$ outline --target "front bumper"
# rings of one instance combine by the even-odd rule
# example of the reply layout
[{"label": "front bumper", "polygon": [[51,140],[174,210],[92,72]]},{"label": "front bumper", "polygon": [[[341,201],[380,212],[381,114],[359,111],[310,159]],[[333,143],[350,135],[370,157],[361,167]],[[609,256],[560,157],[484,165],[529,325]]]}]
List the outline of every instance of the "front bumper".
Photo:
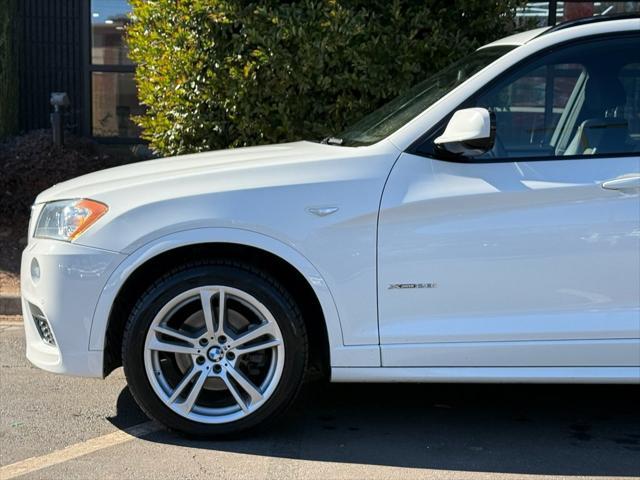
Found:
[{"label": "front bumper", "polygon": [[[28,358],[35,366],[54,373],[82,376],[103,377],[103,352],[88,349],[94,312],[100,295],[110,275],[126,256],[119,253],[53,240],[33,239],[22,253],[21,275],[22,306]],[[54,342],[53,346],[46,342],[36,324],[33,312],[39,310],[47,320]],[[39,278],[32,273],[32,263],[36,260],[40,271]]]}]

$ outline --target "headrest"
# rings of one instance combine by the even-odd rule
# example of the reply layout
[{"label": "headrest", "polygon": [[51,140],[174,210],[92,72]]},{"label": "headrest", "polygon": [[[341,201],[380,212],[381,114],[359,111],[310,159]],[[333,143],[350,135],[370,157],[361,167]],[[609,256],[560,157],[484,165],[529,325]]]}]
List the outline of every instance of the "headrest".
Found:
[{"label": "headrest", "polygon": [[589,76],[586,83],[585,92],[585,102],[588,109],[595,112],[602,114],[608,110],[626,105],[626,92],[621,82],[617,77],[607,76]]}]

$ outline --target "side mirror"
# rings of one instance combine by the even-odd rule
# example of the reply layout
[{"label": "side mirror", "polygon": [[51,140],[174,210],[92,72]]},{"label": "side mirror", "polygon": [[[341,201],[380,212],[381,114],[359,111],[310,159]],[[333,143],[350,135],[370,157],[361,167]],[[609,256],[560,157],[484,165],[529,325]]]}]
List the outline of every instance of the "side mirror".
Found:
[{"label": "side mirror", "polygon": [[495,116],[484,108],[469,108],[456,111],[449,121],[443,134],[435,139],[434,143],[446,151],[450,153],[467,156],[473,156],[480,155],[492,149],[494,145],[495,137]]}]

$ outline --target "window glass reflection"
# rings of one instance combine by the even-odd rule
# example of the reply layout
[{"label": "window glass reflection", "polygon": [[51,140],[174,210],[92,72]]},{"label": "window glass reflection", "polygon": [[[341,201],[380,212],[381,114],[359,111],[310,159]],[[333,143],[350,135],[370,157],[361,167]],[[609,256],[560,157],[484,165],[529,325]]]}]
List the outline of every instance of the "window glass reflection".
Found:
[{"label": "window glass reflection", "polygon": [[[612,15],[624,13],[635,13],[640,12],[640,1],[558,1],[556,11],[556,23],[588,17],[603,15]],[[550,1],[530,1],[518,9],[516,15],[516,23],[518,27],[524,29],[537,27],[541,27],[549,25],[549,13]]]},{"label": "window glass reflection", "polygon": [[570,20],[574,20],[587,17],[606,15],[612,15],[624,13],[640,12],[640,2],[622,1],[604,1],[600,2],[592,1],[574,1],[570,2],[558,2],[556,15],[557,23]]},{"label": "window glass reflection", "polygon": [[124,0],[92,0],[91,5],[92,58],[92,63],[99,65],[109,64],[113,65],[132,64],[128,57],[128,49],[124,40],[124,35],[125,27],[130,21],[127,15],[130,11],[130,6],[128,2]]},{"label": "window glass reflection", "polygon": [[97,137],[114,137],[133,138],[139,136],[140,130],[130,117],[133,115],[139,115],[143,113],[143,109],[138,103],[136,86],[133,73],[92,72],[92,134]]}]

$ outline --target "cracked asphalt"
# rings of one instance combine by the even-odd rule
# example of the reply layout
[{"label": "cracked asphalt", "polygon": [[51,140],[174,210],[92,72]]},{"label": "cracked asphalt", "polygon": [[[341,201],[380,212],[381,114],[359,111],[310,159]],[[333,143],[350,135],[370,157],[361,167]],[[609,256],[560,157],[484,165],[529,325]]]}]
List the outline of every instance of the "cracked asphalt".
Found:
[{"label": "cracked asphalt", "polygon": [[[148,421],[133,402],[120,369],[103,381],[55,376],[32,367],[25,358],[22,326],[0,323],[0,466],[0,478],[9,478],[11,465],[36,456],[20,478],[69,479],[155,479],[193,478],[222,479],[376,478],[483,479],[640,477],[640,390],[638,386],[478,385],[330,385],[318,383],[307,386],[292,411],[269,429],[240,440],[208,441],[188,439],[161,429],[140,437],[129,437],[109,445],[114,433]],[[93,445],[94,451],[83,454],[82,446]],[[74,457],[64,461],[57,457],[62,453]],[[58,462],[50,465],[44,460],[56,457]]]}]

